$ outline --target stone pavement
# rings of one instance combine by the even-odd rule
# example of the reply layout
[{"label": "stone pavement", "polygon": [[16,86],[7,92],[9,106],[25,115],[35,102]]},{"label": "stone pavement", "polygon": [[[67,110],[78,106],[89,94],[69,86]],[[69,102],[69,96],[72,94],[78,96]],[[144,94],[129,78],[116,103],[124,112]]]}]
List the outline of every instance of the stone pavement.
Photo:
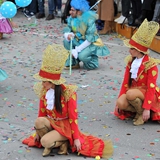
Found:
[{"label": "stone pavement", "polygon": [[[32,87],[36,81],[32,76],[39,71],[41,65],[42,53],[48,44],[57,43],[62,44],[63,37],[62,30],[65,25],[60,23],[60,19],[57,18],[51,21],[45,21],[45,19],[37,20],[33,18],[29,20],[19,11],[14,20],[19,26],[12,35],[4,35],[4,39],[0,40],[0,57],[0,67],[6,71],[9,75],[8,79],[0,83],[0,148],[0,160],[42,160],[46,159],[49,160],[53,159],[58,160],[72,160],[95,159],[82,156],[78,156],[75,154],[70,154],[67,156],[60,156],[55,154],[55,156],[43,158],[41,155],[43,149],[32,148],[22,144],[21,141],[32,133],[34,133],[33,126],[37,116],[38,106],[38,98],[34,93]],[[149,122],[141,126],[133,126],[132,120],[126,120],[122,121],[116,118],[113,114],[116,99],[118,95],[125,67],[124,60],[125,56],[128,55],[128,49],[123,45],[122,38],[115,33],[114,34],[101,36],[102,40],[109,48],[111,52],[107,59],[100,58],[99,63],[100,67],[96,70],[90,71],[85,70],[82,68],[78,70],[73,70],[71,76],[64,69],[62,76],[66,79],[68,83],[73,83],[78,85],[78,98],[79,126],[82,132],[86,132],[105,139],[110,139],[113,141],[114,149],[114,155],[108,160],[160,160],[160,126],[158,123],[149,121]],[[152,57],[160,58],[160,55],[152,51],[150,53]],[[160,86],[160,81],[158,81],[158,85]]]}]

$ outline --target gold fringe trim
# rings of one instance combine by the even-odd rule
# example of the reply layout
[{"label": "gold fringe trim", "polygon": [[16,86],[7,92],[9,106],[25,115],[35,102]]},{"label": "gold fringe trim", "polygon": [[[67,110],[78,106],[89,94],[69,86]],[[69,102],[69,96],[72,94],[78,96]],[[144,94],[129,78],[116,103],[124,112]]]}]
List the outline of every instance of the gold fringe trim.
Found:
[{"label": "gold fringe trim", "polygon": [[[78,87],[75,85],[63,85],[67,88],[62,92],[63,97],[64,95],[65,101],[65,102],[69,101],[69,100],[76,91]],[[42,82],[37,82],[33,87],[35,93],[40,99],[43,98],[43,97],[46,93],[48,91],[44,89],[42,85]]]},{"label": "gold fringe trim", "polygon": [[145,65],[145,69],[146,71],[155,66],[159,64],[160,64],[160,60],[158,59],[157,59],[150,57],[149,62],[148,61]]},{"label": "gold fringe trim", "polygon": [[128,63],[132,61],[132,57],[133,56],[129,55],[125,57],[124,61],[127,66],[128,64]]},{"label": "gold fringe trim", "polygon": [[[149,57],[149,61],[144,63],[145,67],[145,71],[146,71],[155,66],[159,64],[160,64],[160,60],[158,59],[154,59],[156,58]],[[126,65],[128,65],[128,63],[132,61],[132,57],[133,56],[129,55],[127,56],[126,56],[124,60]]]},{"label": "gold fringe trim", "polygon": [[69,100],[72,96],[74,93],[74,91],[75,93],[78,87],[75,85],[65,85],[66,89],[63,91],[62,95],[64,96],[65,100],[65,102],[69,101]]},{"label": "gold fringe trim", "polygon": [[104,148],[102,157],[106,159],[110,158],[113,154],[113,145],[111,140],[104,140],[104,143],[105,147]]},{"label": "gold fringe trim", "polygon": [[42,85],[42,82],[38,82],[34,84],[33,88],[35,93],[40,99],[46,94],[47,90],[44,89]]}]

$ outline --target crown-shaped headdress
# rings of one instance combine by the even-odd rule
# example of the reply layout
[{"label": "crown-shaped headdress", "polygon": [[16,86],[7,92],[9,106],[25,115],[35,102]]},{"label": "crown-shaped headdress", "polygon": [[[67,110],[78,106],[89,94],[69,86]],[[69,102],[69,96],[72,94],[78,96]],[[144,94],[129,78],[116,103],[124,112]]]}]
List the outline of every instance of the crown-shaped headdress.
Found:
[{"label": "crown-shaped headdress", "polygon": [[71,4],[70,2],[71,7],[72,7],[77,10],[79,10],[83,12],[85,12],[89,10],[90,8],[88,1],[84,0],[71,0]]},{"label": "crown-shaped headdress", "polygon": [[66,60],[68,57],[69,53],[62,45],[54,44],[52,45],[48,45],[44,52],[42,59],[42,63],[41,68],[39,72],[40,73],[35,74],[34,77],[35,78],[42,81],[49,81],[57,85],[63,84],[65,81],[65,79],[61,77],[61,74],[65,64]]},{"label": "crown-shaped headdress", "polygon": [[145,19],[138,29],[133,36],[132,36],[130,40],[124,40],[124,44],[128,47],[137,49],[139,51],[145,53],[143,54],[148,54],[149,52],[148,53],[148,48],[149,48],[152,42],[152,41],[159,29],[159,24],[157,22],[153,21],[148,22],[147,19]]}]

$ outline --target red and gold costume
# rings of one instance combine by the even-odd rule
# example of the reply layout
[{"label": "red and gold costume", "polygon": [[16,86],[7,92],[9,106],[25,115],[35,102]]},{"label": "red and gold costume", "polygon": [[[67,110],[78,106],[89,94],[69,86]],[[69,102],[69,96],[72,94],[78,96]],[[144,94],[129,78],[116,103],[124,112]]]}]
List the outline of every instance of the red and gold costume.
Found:
[{"label": "red and gold costume", "polygon": [[[151,110],[151,119],[154,120],[160,120],[160,90],[156,83],[158,76],[158,71],[157,64],[160,63],[160,60],[155,59],[150,57],[146,54],[144,57],[142,62],[139,68],[136,80],[133,79],[132,82],[131,88],[137,88],[141,90],[144,95],[145,98],[143,102],[142,108],[149,110]],[[120,91],[119,97],[123,94],[125,94],[128,89],[131,89],[128,86],[128,82],[130,75],[130,70],[132,61],[132,57],[131,56],[127,56],[129,57],[126,57],[127,66],[126,67],[124,78]],[[121,119],[124,119],[131,116],[132,115],[130,112],[124,111],[120,111],[120,113],[119,113],[115,111],[114,114]]]},{"label": "red and gold costume", "polygon": [[[106,158],[112,155],[113,151],[112,145],[111,141],[108,140],[104,141],[102,139],[89,135],[84,134],[79,130],[78,126],[78,122],[77,101],[77,97],[76,92],[77,86],[73,85],[64,85],[62,84],[61,86],[63,90],[61,98],[62,110],[62,114],[58,113],[55,109],[55,106],[53,110],[48,110],[46,107],[46,102],[45,95],[46,91],[42,91],[41,94],[42,98],[40,100],[39,110],[38,117],[45,117],[49,120],[51,125],[54,130],[58,131],[61,135],[65,136],[69,140],[71,149],[72,149],[72,153],[76,151],[76,148],[74,146],[74,141],[75,139],[79,139],[81,143],[82,148],[79,152],[78,154],[80,154],[91,157],[94,157],[98,155],[101,157],[106,157]],[[33,146],[40,146],[40,144],[37,144],[33,142],[33,141],[30,136],[30,140],[26,139],[22,142],[26,144],[31,143],[27,141],[32,141],[32,147]],[[39,88],[41,87],[37,87],[35,88]]]}]

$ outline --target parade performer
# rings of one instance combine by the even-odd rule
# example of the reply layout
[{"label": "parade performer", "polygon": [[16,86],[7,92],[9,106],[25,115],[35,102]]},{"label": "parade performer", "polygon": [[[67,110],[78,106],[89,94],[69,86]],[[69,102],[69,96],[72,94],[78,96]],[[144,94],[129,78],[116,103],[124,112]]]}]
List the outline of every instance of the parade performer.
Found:
[{"label": "parade performer", "polygon": [[[110,53],[107,47],[105,46],[104,45],[97,32],[95,21],[97,20],[98,16],[94,11],[89,10],[89,6],[87,1],[85,0],[72,0],[70,4],[71,4],[70,16],[67,20],[68,24],[68,26],[64,28],[63,33],[64,31],[64,39],[63,44],[64,42],[64,47],[68,50],[70,50],[70,44],[72,39],[72,56],[73,54],[72,61],[72,69],[76,69],[80,68],[79,62],[83,61],[83,68],[90,70],[91,70],[95,69],[99,67],[98,60],[98,56],[106,56]],[[69,69],[70,60],[70,56],[66,62],[66,69]]]},{"label": "parade performer", "polygon": [[[0,39],[4,38],[3,37],[3,33],[9,34],[13,32],[12,28],[9,22],[6,18],[1,15],[1,12],[0,14]],[[3,1],[4,0],[0,0],[0,7],[2,5]]]},{"label": "parade performer", "polygon": [[99,138],[89,135],[84,134],[79,130],[78,123],[77,100],[77,93],[76,95],[77,85],[71,85],[65,84],[65,79],[61,77],[61,74],[68,56],[68,51],[61,45],[54,44],[48,46],[45,50],[43,56],[41,69],[40,69],[39,73],[35,74],[34,77],[43,82],[39,82],[35,84],[34,89],[37,95],[39,95],[40,99],[38,118],[35,121],[35,126],[36,134],[33,141],[33,136],[23,140],[23,143],[29,146],[36,146],[40,147],[42,145],[44,148],[42,155],[47,156],[51,154],[52,148],[60,147],[59,148],[58,154],[62,155],[64,154],[68,154],[68,147],[74,152],[78,152],[78,156],[80,154],[87,156],[94,157],[98,156],[103,157],[107,157],[111,156],[113,152],[113,148],[112,144],[110,140],[103,140]]},{"label": "parade performer", "polygon": [[[9,34],[13,33],[13,31],[12,27],[18,28],[16,27],[18,27],[16,23],[12,22],[11,19],[8,19],[2,16],[0,12],[0,39],[4,38],[3,37],[3,34]],[[3,1],[4,0],[0,0],[0,7],[2,5]]]},{"label": "parade performer", "polygon": [[6,72],[0,68],[0,81],[2,81],[6,79],[7,77],[8,79],[8,76]]},{"label": "parade performer", "polygon": [[4,32],[5,34],[9,34],[13,32],[12,28],[8,20],[0,14],[0,39],[4,38],[3,37]]},{"label": "parade performer", "polygon": [[[3,28],[5,28],[1,25],[5,25],[2,23],[4,22],[1,14],[0,15],[0,39],[2,39],[4,30]],[[0,81],[1,81],[5,80],[8,76],[6,72],[0,68]],[[3,2],[4,1],[0,0],[0,7],[1,5]],[[8,25],[11,26],[9,24],[7,23]],[[10,30],[10,28],[9,26],[9,30]],[[1,49],[1,45],[0,47]],[[8,27],[7,26],[7,28],[8,28]]]},{"label": "parade performer", "polygon": [[133,116],[133,125],[141,125],[149,119],[154,120],[160,122],[160,90],[156,83],[158,76],[158,70],[157,66],[160,62],[160,60],[152,58],[148,54],[148,49],[150,46],[154,37],[159,29],[159,23],[152,21],[149,22],[145,19],[134,35],[132,37],[130,40],[124,40],[125,45],[130,48],[129,51],[131,55],[127,56],[125,60],[127,64],[125,72],[124,78],[116,104],[115,110],[114,114],[121,119],[124,119]]}]

